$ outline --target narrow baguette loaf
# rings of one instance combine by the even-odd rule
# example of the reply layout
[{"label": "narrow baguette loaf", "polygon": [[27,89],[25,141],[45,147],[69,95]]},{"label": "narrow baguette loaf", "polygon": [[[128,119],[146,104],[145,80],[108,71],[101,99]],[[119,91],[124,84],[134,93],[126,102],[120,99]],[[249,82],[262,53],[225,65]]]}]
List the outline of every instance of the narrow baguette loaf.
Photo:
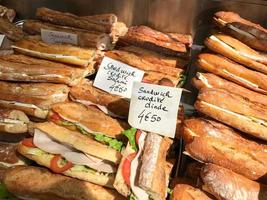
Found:
[{"label": "narrow baguette loaf", "polygon": [[184,121],[182,135],[186,142],[185,149],[189,155],[197,160],[201,161],[205,163],[211,163],[219,165],[223,167],[231,170],[248,178],[252,180],[259,180],[267,182],[267,146],[259,144],[250,140],[243,138],[240,134],[236,132],[232,129],[224,125],[214,121],[201,118],[193,118]]},{"label": "narrow baguette loaf", "polygon": [[87,199],[94,200],[120,200],[125,199],[114,190],[105,188],[101,186],[88,182],[69,177],[51,173],[51,172],[45,169],[37,167],[24,167],[20,166],[11,169],[6,172],[4,179],[4,183],[8,190],[18,197],[21,198],[36,198],[42,200],[51,200],[49,199],[58,200],[83,200]]},{"label": "narrow baguette loaf", "polygon": [[211,200],[204,192],[199,189],[193,187],[189,185],[183,184],[177,184],[174,188],[172,193],[171,196],[170,200]]},{"label": "narrow baguette loaf", "polygon": [[267,199],[267,186],[250,180],[240,175],[235,173],[230,170],[212,164],[208,164],[202,168],[201,175],[202,181],[204,182],[204,186],[202,188],[213,195],[218,199],[223,200],[260,200]]}]

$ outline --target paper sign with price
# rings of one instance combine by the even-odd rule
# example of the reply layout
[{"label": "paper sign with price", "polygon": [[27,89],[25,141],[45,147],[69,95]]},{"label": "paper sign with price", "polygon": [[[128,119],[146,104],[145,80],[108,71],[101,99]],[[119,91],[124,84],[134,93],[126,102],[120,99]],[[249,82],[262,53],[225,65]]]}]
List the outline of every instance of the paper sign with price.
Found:
[{"label": "paper sign with price", "polygon": [[94,81],[94,86],[103,90],[107,92],[129,98],[131,97],[131,95],[133,83],[135,81],[141,82],[144,75],[144,71],[134,68],[124,63],[115,60],[108,57],[104,57],[99,68],[98,72]]},{"label": "paper sign with price", "polygon": [[43,29],[41,29],[41,37],[44,42],[53,44],[62,43],[78,45],[78,41],[77,34],[70,33],[58,31]]},{"label": "paper sign with price", "polygon": [[182,89],[156,85],[135,82],[133,85],[128,121],[131,126],[147,131],[153,132],[165,136],[169,137],[174,138],[176,129],[176,124],[178,112],[182,91]]}]

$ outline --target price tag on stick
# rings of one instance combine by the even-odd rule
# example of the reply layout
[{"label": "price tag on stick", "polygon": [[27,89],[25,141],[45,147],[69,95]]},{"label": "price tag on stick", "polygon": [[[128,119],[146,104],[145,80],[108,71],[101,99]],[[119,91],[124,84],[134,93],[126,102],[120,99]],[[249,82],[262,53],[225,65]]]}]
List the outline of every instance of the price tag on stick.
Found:
[{"label": "price tag on stick", "polygon": [[94,81],[94,86],[103,90],[107,92],[129,98],[131,97],[133,82],[137,81],[140,82],[142,81],[144,75],[144,71],[134,68],[126,64],[113,59],[108,57],[104,57],[99,68],[98,72]]},{"label": "price tag on stick", "polygon": [[175,137],[176,125],[177,120],[178,112],[182,91],[183,89],[164,86],[142,83],[135,82],[133,85],[128,121],[130,125],[136,128],[160,134],[161,135],[173,138]]}]

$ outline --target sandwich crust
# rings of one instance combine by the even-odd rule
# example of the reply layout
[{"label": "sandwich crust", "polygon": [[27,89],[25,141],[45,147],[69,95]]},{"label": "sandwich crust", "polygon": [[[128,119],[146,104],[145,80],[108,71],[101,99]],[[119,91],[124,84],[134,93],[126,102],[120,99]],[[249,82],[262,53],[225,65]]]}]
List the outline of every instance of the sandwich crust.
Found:
[{"label": "sandwich crust", "polygon": [[56,140],[69,145],[75,148],[76,149],[88,154],[98,157],[105,160],[111,161],[115,163],[119,163],[121,158],[121,153],[107,146],[96,141],[90,137],[85,135],[84,135],[77,131],[72,131],[66,128],[57,125],[51,122],[47,122],[43,123],[35,124],[35,128],[40,130],[50,136]]},{"label": "sandwich crust", "polygon": [[18,197],[25,198],[34,198],[42,200],[83,200],[87,199],[94,200],[120,200],[124,198],[118,194],[115,190],[105,188],[95,184],[88,182],[64,176],[58,174],[54,174],[45,169],[37,167],[24,167],[16,167],[9,170],[5,173],[4,183],[8,190]]},{"label": "sandwich crust", "polygon": [[244,176],[252,180],[259,180],[266,182],[267,180],[266,173],[267,175],[267,146],[252,141],[244,138],[237,132],[230,128],[224,125],[214,121],[201,118],[193,118],[184,121],[184,125],[182,133],[183,137],[186,142],[185,149],[188,154],[195,159],[205,163],[211,163],[216,164],[231,170]]},{"label": "sandwich crust", "polygon": [[[92,171],[88,170],[90,171],[75,170],[74,167],[71,168],[61,173],[63,174],[67,176],[68,176],[82,180],[88,181],[93,183],[96,184],[108,187],[113,188],[112,184],[113,184],[115,178],[114,174],[109,174],[107,175],[98,173],[92,170]],[[29,159],[34,161],[40,165],[45,167],[50,168],[50,164],[52,159],[53,159],[54,155],[49,153],[43,152],[37,155],[31,152],[39,148],[32,148],[19,144],[17,149],[20,154],[21,154]]]},{"label": "sandwich crust", "polygon": [[189,185],[183,184],[177,184],[174,188],[172,193],[171,196],[170,200],[211,200],[204,192],[199,189],[193,187]]}]

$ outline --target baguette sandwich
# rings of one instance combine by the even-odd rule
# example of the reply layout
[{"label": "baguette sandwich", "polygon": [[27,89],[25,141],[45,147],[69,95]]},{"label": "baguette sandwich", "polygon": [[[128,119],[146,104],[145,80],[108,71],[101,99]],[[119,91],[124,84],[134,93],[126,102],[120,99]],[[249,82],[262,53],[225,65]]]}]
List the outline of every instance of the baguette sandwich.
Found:
[{"label": "baguette sandwich", "polygon": [[174,188],[172,192],[170,200],[211,200],[204,192],[199,189],[198,189],[186,184],[177,184]]},{"label": "baguette sandwich", "polygon": [[265,140],[267,140],[267,126],[266,122],[267,118],[267,110],[265,105],[254,103],[243,97],[229,92],[225,90],[221,89],[204,89],[199,92],[197,100],[195,103],[195,108],[200,112],[206,115],[215,119],[231,126],[252,136]]},{"label": "baguette sandwich", "polygon": [[214,19],[215,21],[218,26],[222,28],[222,30],[236,38],[251,47],[261,51],[267,51],[267,31],[265,28],[258,24],[252,22],[243,18],[236,13],[232,12],[220,11],[216,13],[215,12]]},{"label": "baguette sandwich", "polygon": [[47,170],[42,168],[36,167],[32,167],[20,166],[8,170],[5,175],[4,180],[4,184],[8,191],[12,193],[17,197],[21,199],[27,199],[50,200],[83,200],[87,199],[94,200],[120,200],[125,199],[114,190],[105,188],[101,186],[88,182],[64,176],[58,174],[54,174]]},{"label": "baguette sandwich", "polygon": [[129,101],[116,95],[110,94],[106,92],[94,87],[92,82],[88,80],[84,79],[79,84],[75,86],[70,89],[70,97],[73,101],[81,103],[87,106],[93,105],[97,106],[100,110],[109,115],[115,117],[123,118],[127,118],[129,110]]},{"label": "baguette sandwich", "polygon": [[83,69],[79,68],[72,67],[72,66],[46,60],[33,58],[28,56],[21,55],[17,55],[12,55],[4,56],[0,57],[0,80],[10,81],[35,82],[45,82],[66,84],[72,86],[78,84],[85,76],[93,74],[95,70],[94,70],[93,66],[89,66]]},{"label": "baguette sandwich", "polygon": [[66,101],[68,97],[69,88],[65,85],[48,83],[33,83],[29,84],[25,83],[15,83],[0,81],[0,107],[4,108],[20,110],[26,114],[30,116],[42,119],[45,119],[48,113],[48,111],[52,104]]},{"label": "baguette sandwich", "polygon": [[202,180],[204,183],[202,189],[208,192],[220,200],[262,200],[267,199],[267,186],[263,184],[260,184],[254,181],[252,181],[244,177],[229,170],[213,164],[208,164],[202,168],[201,175]]},{"label": "baguette sandwich", "polygon": [[51,109],[48,119],[53,122],[63,127],[76,131],[80,132],[81,135],[85,135],[88,141],[98,144],[97,149],[89,151],[91,155],[99,157],[103,159],[111,161],[118,164],[120,161],[121,156],[120,153],[124,145],[123,141],[122,132],[129,128],[129,125],[125,122],[112,118],[108,116],[98,109],[92,106],[85,106],[79,103],[62,103],[54,104]]},{"label": "baguette sandwich", "polygon": [[6,19],[10,22],[12,22],[14,19],[16,15],[16,11],[13,9],[8,8],[4,6],[0,5],[0,17]]},{"label": "baguette sandwich", "polygon": [[111,44],[111,39],[109,35],[105,33],[98,32],[92,31],[87,31],[83,29],[76,28],[63,26],[56,25],[48,23],[35,20],[26,20],[23,25],[23,30],[27,33],[31,35],[41,35],[42,31],[43,30],[47,30],[56,31],[74,34],[77,35],[77,45],[83,47],[92,47],[96,48],[100,50],[110,50],[115,46]]},{"label": "baguette sandwich", "polygon": [[202,73],[198,72],[194,78],[192,80],[193,85],[199,90],[201,90],[207,88],[223,89],[228,91],[228,92],[236,94],[248,99],[249,101],[265,105],[267,105],[267,96],[253,91],[234,83],[226,80],[215,75],[210,73]]},{"label": "baguette sandwich", "polygon": [[27,126],[29,122],[29,120],[27,116],[24,112],[17,110],[8,109],[0,108],[0,131],[1,133],[5,133],[18,134],[25,133],[28,131],[28,127]]},{"label": "baguette sandwich", "polygon": [[[54,172],[66,175],[72,177],[108,187],[112,187],[117,169],[116,164],[106,159],[102,159],[101,157],[104,153],[104,157],[113,156],[113,151],[109,151],[109,147],[103,147],[103,145],[87,136],[77,131],[73,131],[50,122],[36,124],[34,128],[34,137],[22,140],[18,147],[18,152],[29,159],[34,161],[40,165],[48,168]],[[116,159],[120,159],[120,152],[117,152]],[[99,153],[97,157],[93,155]],[[103,150],[106,152],[101,152]]]},{"label": "baguette sandwich", "polygon": [[[3,18],[0,17],[0,33],[5,35],[6,37],[12,41],[17,41],[23,39],[24,35],[24,34],[21,28],[20,28],[13,24],[9,21],[7,19]],[[0,9],[1,11],[1,7]]]},{"label": "baguette sandwich", "polygon": [[192,42],[192,40],[191,36],[173,33],[174,34],[165,33],[158,31],[146,26],[133,26],[128,29],[128,30],[127,34],[120,38],[119,42],[124,45],[132,45],[137,46],[151,50],[168,55],[173,56],[182,55],[186,53],[187,53],[187,48],[191,46]]},{"label": "baguette sandwich", "polygon": [[234,38],[231,37],[227,35],[219,34],[214,34],[216,35],[212,35],[205,40],[205,45],[211,50],[215,52],[223,55],[231,59],[232,60],[244,65],[254,70],[267,74],[267,56],[256,51],[252,49],[243,43]]},{"label": "baguette sandwich", "polygon": [[224,57],[218,55],[203,53],[205,54],[200,54],[196,64],[197,64],[197,66],[204,70],[222,77],[234,82],[247,88],[264,94],[267,94],[267,76],[264,74],[248,69],[247,68],[232,61]]},{"label": "baguette sandwich", "polygon": [[126,148],[122,153],[123,157],[119,166],[114,185],[118,192],[124,196],[128,196],[131,198],[139,200],[153,199],[154,200],[162,200],[166,198],[170,172],[172,168],[172,164],[166,160],[167,152],[171,144],[171,140],[158,135],[153,133],[146,133],[142,131],[133,128],[124,134],[130,139]]},{"label": "baguette sandwich", "polygon": [[87,68],[89,64],[93,61],[95,56],[96,56],[96,50],[94,49],[85,49],[70,45],[55,44],[51,44],[45,43],[40,40],[37,38],[26,38],[15,43],[12,47],[14,50],[20,53],[31,56],[39,58],[41,58],[73,65],[73,66],[77,66],[83,68]]},{"label": "baguette sandwich", "polygon": [[212,163],[223,167],[229,169],[246,177],[252,180],[259,180],[266,182],[267,180],[266,173],[267,175],[267,146],[244,138],[238,133],[232,129],[224,125],[214,121],[201,118],[193,118],[184,121],[184,124],[182,133],[183,137],[186,142],[185,149],[188,155],[195,159],[205,163]]}]

